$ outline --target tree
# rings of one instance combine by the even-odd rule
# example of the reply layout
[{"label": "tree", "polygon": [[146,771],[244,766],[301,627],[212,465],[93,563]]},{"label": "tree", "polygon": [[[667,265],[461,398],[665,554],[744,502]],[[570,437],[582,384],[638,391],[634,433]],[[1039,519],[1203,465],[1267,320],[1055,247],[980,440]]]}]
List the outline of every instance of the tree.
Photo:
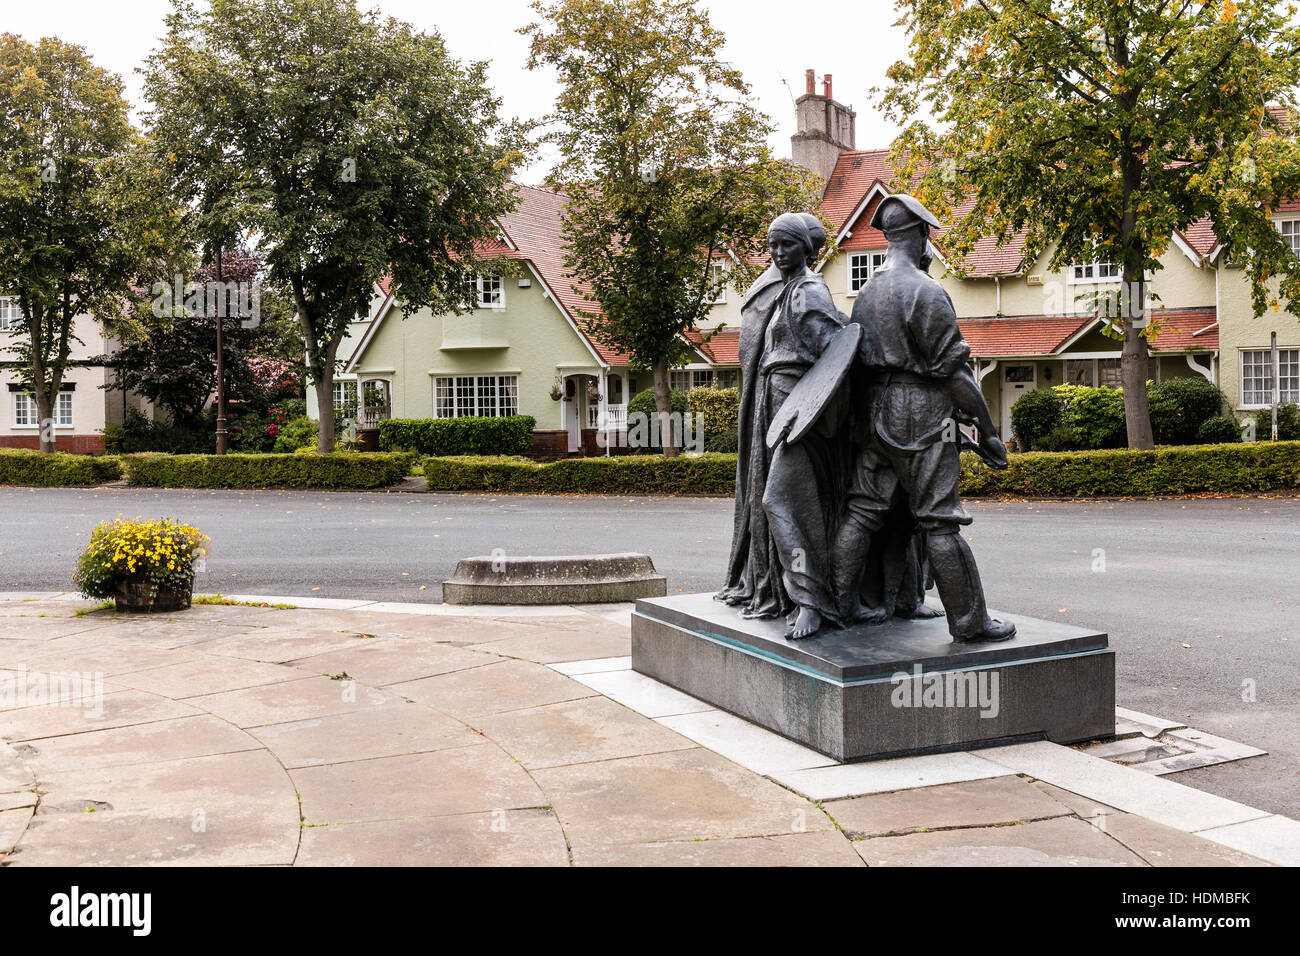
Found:
[{"label": "tree", "polygon": [[[216,281],[214,263],[194,271],[184,289],[174,289],[177,279],[154,286],[155,298],[137,305],[138,325],[144,333],[125,341],[115,353],[101,359],[116,371],[116,387],[132,390],[168,411],[173,425],[189,432],[202,428],[202,416],[216,388],[216,324],[218,320],[215,297],[206,295]],[[225,386],[228,395],[252,395],[261,390],[249,360],[264,355],[280,369],[284,365],[283,316],[291,310],[273,296],[259,296],[256,324],[222,316]],[[261,284],[265,266],[259,257],[239,247],[223,253],[223,283],[248,290],[248,299]],[[301,337],[295,333],[293,359],[302,363]]]},{"label": "tree", "polygon": [[83,313],[114,324],[126,313],[135,288],[148,284],[146,277],[158,272],[178,230],[176,221],[158,188],[162,178],[148,165],[139,134],[131,125],[119,78],[96,66],[82,48],[48,37],[34,45],[13,34],[0,35],[0,153],[6,158],[0,169],[0,292],[16,297],[20,313],[10,351],[16,353],[23,383],[38,406],[41,451],[54,451],[53,410],[77,339],[75,321]]},{"label": "tree", "polygon": [[460,64],[449,56],[440,37],[416,32],[410,25],[357,10],[353,0],[213,0],[201,13],[187,0],[173,0],[166,38],[147,66],[146,88],[154,107],[149,119],[176,194],[199,218],[209,261],[244,230],[267,263],[268,284],[293,302],[305,344],[307,373],[317,389],[321,451],[334,448],[332,386],[340,343],[354,317],[367,311],[375,282],[388,275],[400,286],[403,311],[459,312],[468,309],[467,278],[483,269],[474,244],[497,233],[494,220],[514,207],[510,170],[522,159],[523,129],[498,117],[499,102],[486,88],[484,63]]},{"label": "tree", "polygon": [[[900,181],[921,177],[920,196],[942,214],[970,202],[947,236],[949,250],[958,261],[984,235],[1006,241],[1023,229],[1030,258],[1056,243],[1049,268],[1096,258],[1121,265],[1120,290],[1093,298],[1092,305],[1117,320],[1111,333],[1123,338],[1121,369],[1129,447],[1152,448],[1153,438],[1145,386],[1149,338],[1158,331],[1158,318],[1148,315],[1146,277],[1157,271],[1174,232],[1210,216],[1228,252],[1244,264],[1258,315],[1280,295],[1290,304],[1300,290],[1295,256],[1270,220],[1270,211],[1300,185],[1300,151],[1269,106],[1294,107],[1300,36],[1284,3],[1258,0],[900,0],[901,21],[910,35],[910,58],[891,67],[882,101],[888,116],[906,127],[894,145]],[[912,118],[927,109],[936,123]]]},{"label": "tree", "polygon": [[[765,254],[765,228],[779,212],[815,208],[821,184],[808,172],[773,158],[766,144],[771,122],[752,105],[749,87],[738,71],[715,56],[724,39],[693,0],[557,0],[549,5],[538,0],[531,7],[543,19],[519,30],[531,38],[529,68],[553,67],[562,86],[545,140],[555,145],[559,158],[549,177],[569,198],[561,221],[566,263],[578,290],[599,307],[580,316],[592,337],[630,355],[635,366],[653,370],[656,406],[661,416],[670,413],[668,369],[685,363],[688,349],[683,337],[705,319],[721,287],[713,265],[720,256],[736,263],[731,282],[739,289],[757,272],[752,263]],[[664,439],[664,455],[679,453],[676,441]]]}]

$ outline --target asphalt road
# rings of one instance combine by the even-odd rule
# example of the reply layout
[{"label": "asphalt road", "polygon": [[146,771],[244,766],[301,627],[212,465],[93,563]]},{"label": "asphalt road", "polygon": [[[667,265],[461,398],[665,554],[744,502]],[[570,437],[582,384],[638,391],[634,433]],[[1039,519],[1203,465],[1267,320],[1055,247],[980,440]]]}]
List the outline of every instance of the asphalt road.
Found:
[{"label": "asphalt road", "polygon": [[[1300,816],[1300,498],[1260,498],[1070,503],[967,502],[976,522],[966,531],[980,564],[991,607],[1105,629],[1118,653],[1118,703],[1131,709],[1179,720],[1198,729],[1269,750],[1266,757],[1180,773],[1171,778],[1266,810]],[[458,558],[500,550],[513,554],[567,554],[631,550],[650,554],[668,579],[670,593],[716,589],[730,540],[731,502],[723,499],[565,498],[466,495],[3,488],[0,492],[0,591],[66,588],[76,556],[96,522],[119,515],[182,517],[212,537],[213,552],[197,587],[211,591],[415,601],[439,601],[438,582],[450,575]]]}]

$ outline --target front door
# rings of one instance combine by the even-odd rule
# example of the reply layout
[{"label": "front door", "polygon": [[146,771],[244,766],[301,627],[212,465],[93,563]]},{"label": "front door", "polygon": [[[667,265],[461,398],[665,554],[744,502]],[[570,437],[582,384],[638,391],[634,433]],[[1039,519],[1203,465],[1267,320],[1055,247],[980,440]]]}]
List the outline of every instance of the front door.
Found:
[{"label": "front door", "polygon": [[565,422],[568,435],[568,451],[573,454],[581,450],[581,379],[577,376],[569,376],[565,378],[563,406]]},{"label": "front door", "polygon": [[1014,364],[1004,366],[1001,393],[1001,410],[1000,427],[1001,435],[1004,440],[1010,440],[1013,436],[1011,424],[1011,408],[1018,399],[1036,387],[1036,367],[1032,364]]}]

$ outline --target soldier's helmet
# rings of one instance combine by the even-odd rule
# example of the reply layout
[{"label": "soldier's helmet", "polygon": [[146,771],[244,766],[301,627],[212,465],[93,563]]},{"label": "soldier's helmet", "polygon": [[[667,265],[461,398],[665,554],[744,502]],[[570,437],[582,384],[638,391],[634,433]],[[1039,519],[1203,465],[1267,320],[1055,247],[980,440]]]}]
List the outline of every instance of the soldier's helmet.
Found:
[{"label": "soldier's helmet", "polygon": [[930,228],[939,228],[940,223],[921,202],[911,195],[899,193],[884,198],[878,205],[870,223],[872,227],[879,229],[888,237],[892,234],[899,234],[919,226],[928,234]]}]

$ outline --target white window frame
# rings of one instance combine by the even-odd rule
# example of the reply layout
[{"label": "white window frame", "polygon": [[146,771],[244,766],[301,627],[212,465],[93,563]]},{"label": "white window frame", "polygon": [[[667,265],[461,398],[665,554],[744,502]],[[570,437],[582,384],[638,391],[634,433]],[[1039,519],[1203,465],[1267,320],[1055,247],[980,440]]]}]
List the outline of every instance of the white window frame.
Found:
[{"label": "white window frame", "polygon": [[464,417],[503,417],[519,415],[518,390],[518,374],[493,374],[489,375],[440,375],[433,378],[433,418],[444,419]]},{"label": "white window frame", "polygon": [[[1272,400],[1272,364],[1270,348],[1255,349],[1239,348],[1240,399],[1239,410],[1271,408]],[[1279,365],[1282,385],[1279,398],[1281,403],[1300,403],[1300,347],[1279,347]],[[1264,402],[1251,402],[1247,400],[1247,355],[1259,357],[1259,362],[1251,361],[1251,368],[1263,368],[1264,375],[1257,377],[1262,379],[1262,387],[1251,388],[1252,393],[1264,395]],[[1252,374],[1252,380],[1258,378]]]},{"label": "white window frame", "polygon": [[[850,253],[847,262],[847,296],[854,297],[873,277],[885,269],[886,250],[879,249]],[[863,267],[861,260],[865,260],[866,277],[861,279]],[[855,285],[855,278],[860,278],[860,282]]]},{"label": "white window frame", "polygon": [[1275,225],[1281,235],[1288,240],[1294,254],[1300,258],[1300,217],[1287,217],[1274,219]]},{"label": "white window frame", "polygon": [[[716,380],[714,368],[708,366],[691,366],[670,370],[670,390],[685,392],[698,387],[713,387]],[[686,376],[686,381],[691,383],[684,388],[677,387],[683,381],[682,376]]]},{"label": "white window frame", "polygon": [[13,331],[15,321],[21,317],[20,307],[16,297],[0,296],[0,332]]},{"label": "white window frame", "polygon": [[715,258],[711,263],[711,270],[714,281],[720,282],[716,298],[712,300],[712,304],[717,305],[725,304],[727,300],[726,293],[726,274],[729,270],[725,259]]},{"label": "white window frame", "polygon": [[[1111,261],[1094,259],[1085,261],[1075,261],[1070,264],[1067,274],[1069,285],[1095,285],[1122,282],[1122,265]],[[1114,274],[1103,276],[1098,274],[1104,270]],[[1090,270],[1092,275],[1080,275],[1083,270]]]},{"label": "white window frame", "polygon": [[[13,427],[17,429],[38,429],[40,425],[38,408],[34,397],[25,391],[13,392]],[[73,391],[61,391],[56,397],[54,412],[54,428],[59,429],[70,429],[74,427]]]},{"label": "white window frame", "polygon": [[497,274],[489,274],[471,278],[475,296],[475,307],[479,309],[486,309],[499,310],[505,308],[505,286],[502,276]]}]

